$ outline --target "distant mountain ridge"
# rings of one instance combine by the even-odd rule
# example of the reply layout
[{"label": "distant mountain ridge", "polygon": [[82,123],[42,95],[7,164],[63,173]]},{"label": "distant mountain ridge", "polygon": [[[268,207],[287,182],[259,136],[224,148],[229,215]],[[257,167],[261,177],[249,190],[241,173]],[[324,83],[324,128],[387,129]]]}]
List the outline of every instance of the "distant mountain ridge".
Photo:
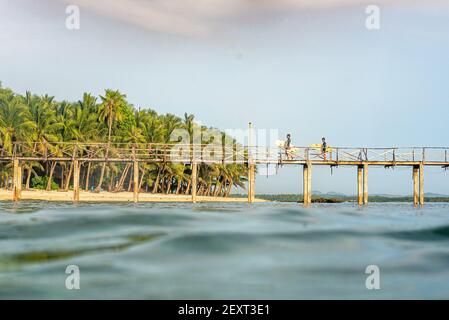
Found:
[{"label": "distant mountain ridge", "polygon": [[[357,197],[357,193],[352,195],[333,191],[326,192],[322,192],[317,190],[312,191],[312,195],[318,197],[331,197],[336,198],[340,197],[342,198]],[[371,197],[397,198],[411,197],[413,194],[407,194],[403,195],[383,193],[375,193],[368,195]],[[431,192],[427,192],[423,195],[428,198],[449,198],[449,195]],[[298,195],[292,193],[268,193],[264,195],[279,196]]]}]

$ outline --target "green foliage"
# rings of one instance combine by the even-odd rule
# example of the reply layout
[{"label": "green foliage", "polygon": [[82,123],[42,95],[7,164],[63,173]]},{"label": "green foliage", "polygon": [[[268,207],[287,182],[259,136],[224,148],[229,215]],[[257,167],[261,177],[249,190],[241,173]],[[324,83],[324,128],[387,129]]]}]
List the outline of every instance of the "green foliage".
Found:
[{"label": "green foliage", "polygon": [[118,112],[121,113],[121,121],[117,121],[115,125],[116,135],[118,138],[126,136],[126,134],[132,130],[132,128],[136,126],[136,120],[134,115],[134,111],[130,105],[128,104],[124,104],[122,105],[121,105]]},{"label": "green foliage", "polygon": [[[45,154],[49,149],[54,156],[62,157],[66,151],[59,145],[53,142],[79,142],[77,152],[87,157],[92,154],[101,155],[95,152],[95,146],[86,146],[86,143],[108,142],[108,149],[110,144],[118,142],[130,145],[136,143],[158,144],[171,142],[173,132],[177,129],[185,129],[191,136],[191,143],[216,143],[214,136],[225,140],[226,135],[218,130],[194,123],[194,115],[186,113],[182,118],[172,114],[159,114],[153,110],[136,108],[126,100],[126,96],[117,90],[105,90],[105,94],[98,98],[84,92],[82,99],[76,102],[64,101],[57,101],[50,95],[39,96],[27,91],[25,95],[16,94],[11,89],[0,87],[0,148],[2,152],[12,155],[14,142],[20,141],[30,145],[29,157],[34,153]],[[142,174],[141,187],[156,193],[190,194],[191,190],[191,172],[189,165],[165,163],[142,164]],[[233,187],[244,188],[247,174],[247,166],[234,164],[228,165],[202,163],[198,169],[198,195],[229,196]],[[110,163],[107,166],[95,163],[88,167],[86,163],[81,165],[81,175],[85,188],[92,190],[92,183],[97,183],[97,190],[108,188],[117,191],[123,190],[130,185],[130,173],[125,165]],[[68,189],[71,175],[70,165],[53,161],[47,163],[36,161],[26,163],[27,173],[37,175],[31,182],[33,188],[52,190],[59,188]],[[5,167],[0,173],[0,188],[9,185],[8,177],[11,173],[11,167]],[[194,129],[200,131],[207,137],[202,141],[192,141]]]},{"label": "green foliage", "polygon": [[[47,176],[37,176],[31,179],[31,187],[37,189],[41,190],[45,190],[46,189],[49,177]],[[58,184],[53,181],[51,183],[51,190],[57,190],[58,188]]]}]

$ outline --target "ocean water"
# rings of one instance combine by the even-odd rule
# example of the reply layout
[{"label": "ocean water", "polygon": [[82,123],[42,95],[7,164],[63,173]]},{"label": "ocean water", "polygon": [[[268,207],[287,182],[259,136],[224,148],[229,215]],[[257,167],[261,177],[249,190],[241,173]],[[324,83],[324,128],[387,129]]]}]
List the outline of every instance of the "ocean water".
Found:
[{"label": "ocean water", "polygon": [[[0,299],[118,299],[328,299],[449,298],[449,203],[428,204],[423,208],[416,209],[405,203],[371,204],[364,209],[352,204],[328,204],[316,205],[306,209],[295,203],[223,204],[82,204],[35,202],[0,202]],[[66,267],[75,264],[80,270],[80,290],[66,289]],[[369,275],[365,272],[368,265],[376,265],[379,269],[379,289],[367,289],[366,280]]]}]

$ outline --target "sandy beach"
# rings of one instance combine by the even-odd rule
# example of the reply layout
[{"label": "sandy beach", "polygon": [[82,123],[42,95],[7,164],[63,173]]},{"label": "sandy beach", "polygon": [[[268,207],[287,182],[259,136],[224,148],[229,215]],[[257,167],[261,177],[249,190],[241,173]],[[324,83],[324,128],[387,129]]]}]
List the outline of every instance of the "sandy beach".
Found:
[{"label": "sandy beach", "polygon": [[[133,192],[109,192],[103,191],[99,193],[80,191],[80,202],[133,202]],[[62,201],[73,202],[73,191],[55,191],[35,190],[21,191],[21,200]],[[139,202],[191,202],[191,196],[187,195],[161,194],[139,193]],[[197,196],[197,202],[247,202],[247,198],[229,198],[205,196]],[[0,189],[0,201],[8,201],[12,199],[12,191],[10,190]],[[260,199],[256,199],[256,202],[266,202],[266,200]]]}]

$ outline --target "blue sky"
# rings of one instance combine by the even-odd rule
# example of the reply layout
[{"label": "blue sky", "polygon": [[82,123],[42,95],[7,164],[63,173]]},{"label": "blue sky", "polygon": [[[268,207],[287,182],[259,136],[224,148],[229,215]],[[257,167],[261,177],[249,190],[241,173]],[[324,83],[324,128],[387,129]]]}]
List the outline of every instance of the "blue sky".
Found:
[{"label": "blue sky", "polygon": [[[278,129],[281,135],[292,133],[294,144],[303,146],[319,142],[324,135],[332,146],[449,146],[447,124],[449,116],[449,4],[445,1],[281,0],[276,1],[222,0],[168,0],[164,1],[136,0],[107,1],[66,0],[0,0],[0,60],[0,82],[20,92],[50,93],[58,98],[79,99],[84,91],[100,94],[105,88],[121,89],[134,105],[181,115],[185,112],[194,113],[200,122],[223,129],[246,127],[248,121],[252,121],[257,129]],[[386,170],[374,167],[370,172],[370,193],[411,193],[411,173],[409,169]],[[313,190],[355,193],[355,168],[337,168],[331,177],[329,168],[314,169]],[[274,178],[257,177],[257,192],[301,192],[301,167],[284,168]],[[449,173],[437,168],[426,171],[426,192],[449,193]],[[365,28],[365,9],[368,4],[377,4],[381,10],[380,30],[370,31]],[[70,31],[65,26],[67,4],[79,4],[81,11],[81,30]]]}]

